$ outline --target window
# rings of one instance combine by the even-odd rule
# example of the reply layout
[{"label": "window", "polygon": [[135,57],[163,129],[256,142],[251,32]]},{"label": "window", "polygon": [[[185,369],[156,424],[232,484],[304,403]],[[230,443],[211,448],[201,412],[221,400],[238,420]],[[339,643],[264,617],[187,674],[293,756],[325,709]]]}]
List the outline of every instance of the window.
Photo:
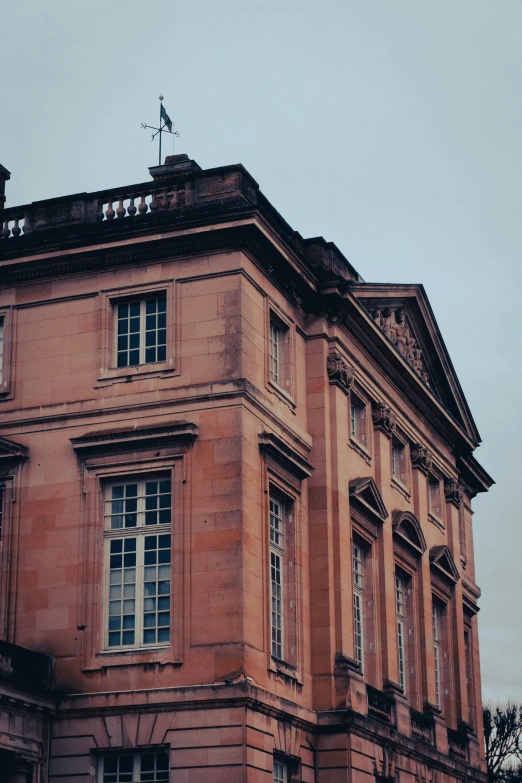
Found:
[{"label": "window", "polygon": [[441,653],[440,649],[441,635],[441,606],[437,603],[433,602],[432,606],[433,624],[434,661],[435,686],[436,706],[440,709],[442,708],[441,687]]},{"label": "window", "polygon": [[162,295],[155,298],[150,298],[121,302],[116,305],[116,348],[117,368],[166,361],[166,296]]},{"label": "window", "polygon": [[155,752],[127,753],[115,755],[107,755],[101,759],[100,772],[98,779],[99,783],[161,783],[169,781],[169,760],[168,751],[164,750]]},{"label": "window", "polygon": [[429,507],[429,513],[441,520],[442,515],[441,492],[441,483],[435,476],[430,476],[428,483]]},{"label": "window", "polygon": [[274,773],[273,777],[274,783],[288,783],[288,769],[286,763],[282,761],[274,759]]},{"label": "window", "polygon": [[5,320],[3,315],[0,318],[0,386],[3,382],[3,367],[4,345],[4,324]]},{"label": "window", "polygon": [[269,502],[270,508],[270,565],[271,597],[271,646],[272,656],[282,660],[284,649],[283,641],[284,635],[283,570],[284,548],[284,508],[281,502],[271,497]]},{"label": "window", "polygon": [[352,392],[350,394],[350,437],[366,447],[367,442],[366,431],[366,404]]},{"label": "window", "polygon": [[401,576],[396,574],[395,578],[396,598],[396,612],[397,634],[398,670],[398,678],[401,689],[406,693],[406,650],[405,627],[406,615],[405,606],[406,588],[405,579]]},{"label": "window", "polygon": [[354,603],[354,645],[355,659],[362,669],[363,665],[363,573],[363,554],[360,546],[354,543],[352,546],[353,562],[353,581]]},{"label": "window", "polygon": [[393,436],[392,441],[391,453],[392,461],[392,478],[406,486],[407,484],[406,459],[406,446],[402,441]]},{"label": "window", "polygon": [[271,321],[270,325],[270,379],[279,385],[281,378],[282,348],[283,336],[283,330],[277,326]]},{"label": "window", "polygon": [[466,673],[466,680],[468,703],[468,719],[471,726],[475,727],[475,699],[474,686],[473,663],[472,632],[470,627],[467,627],[464,632],[465,659]]},{"label": "window", "polygon": [[171,551],[171,479],[164,476],[154,476],[143,479],[130,480],[107,484],[105,500],[105,537],[107,565],[107,600],[106,643],[108,648],[137,647],[167,644],[170,640],[170,573]]}]

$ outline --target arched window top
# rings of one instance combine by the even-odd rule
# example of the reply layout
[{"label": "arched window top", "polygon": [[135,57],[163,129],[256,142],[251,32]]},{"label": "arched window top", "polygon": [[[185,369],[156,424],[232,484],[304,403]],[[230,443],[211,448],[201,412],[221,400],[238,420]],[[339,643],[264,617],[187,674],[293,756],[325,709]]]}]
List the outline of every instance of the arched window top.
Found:
[{"label": "arched window top", "polygon": [[405,511],[393,511],[392,524],[394,536],[399,540],[408,544],[416,550],[419,554],[423,554],[426,550],[427,546],[421,526],[417,519],[411,512]]}]

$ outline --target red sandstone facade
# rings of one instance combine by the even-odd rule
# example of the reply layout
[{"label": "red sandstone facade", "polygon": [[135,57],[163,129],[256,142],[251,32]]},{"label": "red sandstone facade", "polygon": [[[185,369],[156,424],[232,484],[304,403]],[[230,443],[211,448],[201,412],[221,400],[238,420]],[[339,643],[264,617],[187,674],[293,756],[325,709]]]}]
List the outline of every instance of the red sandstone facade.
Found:
[{"label": "red sandstone facade", "polygon": [[[480,440],[422,286],[366,284],[336,247],[320,238],[305,240],[285,223],[241,165],[204,171],[182,155],[150,170],[154,181],[117,190],[71,196],[0,212],[0,313],[3,347],[0,405],[2,516],[0,623],[0,759],[5,781],[115,783],[122,781],[328,783],[381,781],[447,783],[485,780],[484,771],[471,500],[492,482],[471,454]],[[20,657],[34,652],[34,680],[21,677]],[[54,658],[54,687],[48,670]]]}]

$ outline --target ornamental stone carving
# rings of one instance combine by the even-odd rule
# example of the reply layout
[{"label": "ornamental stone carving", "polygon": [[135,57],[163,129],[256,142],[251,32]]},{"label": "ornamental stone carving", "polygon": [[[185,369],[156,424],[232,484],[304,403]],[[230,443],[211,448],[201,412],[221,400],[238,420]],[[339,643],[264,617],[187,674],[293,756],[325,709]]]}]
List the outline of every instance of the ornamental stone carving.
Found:
[{"label": "ornamental stone carving", "polygon": [[394,432],[396,424],[396,414],[383,402],[372,403],[372,420],[375,428],[380,430],[389,436]]},{"label": "ornamental stone carving", "polygon": [[444,492],[446,501],[451,503],[458,508],[460,508],[463,499],[464,491],[462,486],[457,479],[445,479],[444,484]]},{"label": "ornamental stone carving", "polygon": [[352,385],[355,375],[355,370],[347,364],[339,352],[335,351],[327,356],[327,372],[330,384],[338,385],[347,394]]},{"label": "ornamental stone carving", "polygon": [[433,456],[429,449],[419,442],[411,447],[410,451],[412,467],[420,470],[426,474],[432,466]]},{"label": "ornamental stone carving", "polygon": [[420,346],[408,321],[405,308],[401,306],[397,308],[375,308],[371,314],[374,321],[381,329],[388,339],[392,342],[412,368],[421,378],[426,385],[430,388],[430,379]]}]

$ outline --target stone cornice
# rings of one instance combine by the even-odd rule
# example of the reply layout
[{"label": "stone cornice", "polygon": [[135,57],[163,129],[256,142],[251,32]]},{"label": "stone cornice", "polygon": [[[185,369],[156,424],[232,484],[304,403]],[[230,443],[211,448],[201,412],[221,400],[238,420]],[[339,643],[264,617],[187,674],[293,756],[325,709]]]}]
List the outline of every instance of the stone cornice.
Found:
[{"label": "stone cornice", "polygon": [[278,463],[292,474],[296,478],[301,481],[311,476],[314,469],[300,453],[298,452],[287,442],[274,433],[264,432],[259,435],[259,447],[262,453],[269,455]]},{"label": "stone cornice", "polygon": [[149,427],[133,427],[90,432],[86,435],[70,439],[74,449],[78,454],[85,455],[95,452],[108,451],[124,448],[140,448],[171,443],[191,443],[196,439],[198,430],[197,425],[183,421],[172,423],[167,423],[163,426]]}]

